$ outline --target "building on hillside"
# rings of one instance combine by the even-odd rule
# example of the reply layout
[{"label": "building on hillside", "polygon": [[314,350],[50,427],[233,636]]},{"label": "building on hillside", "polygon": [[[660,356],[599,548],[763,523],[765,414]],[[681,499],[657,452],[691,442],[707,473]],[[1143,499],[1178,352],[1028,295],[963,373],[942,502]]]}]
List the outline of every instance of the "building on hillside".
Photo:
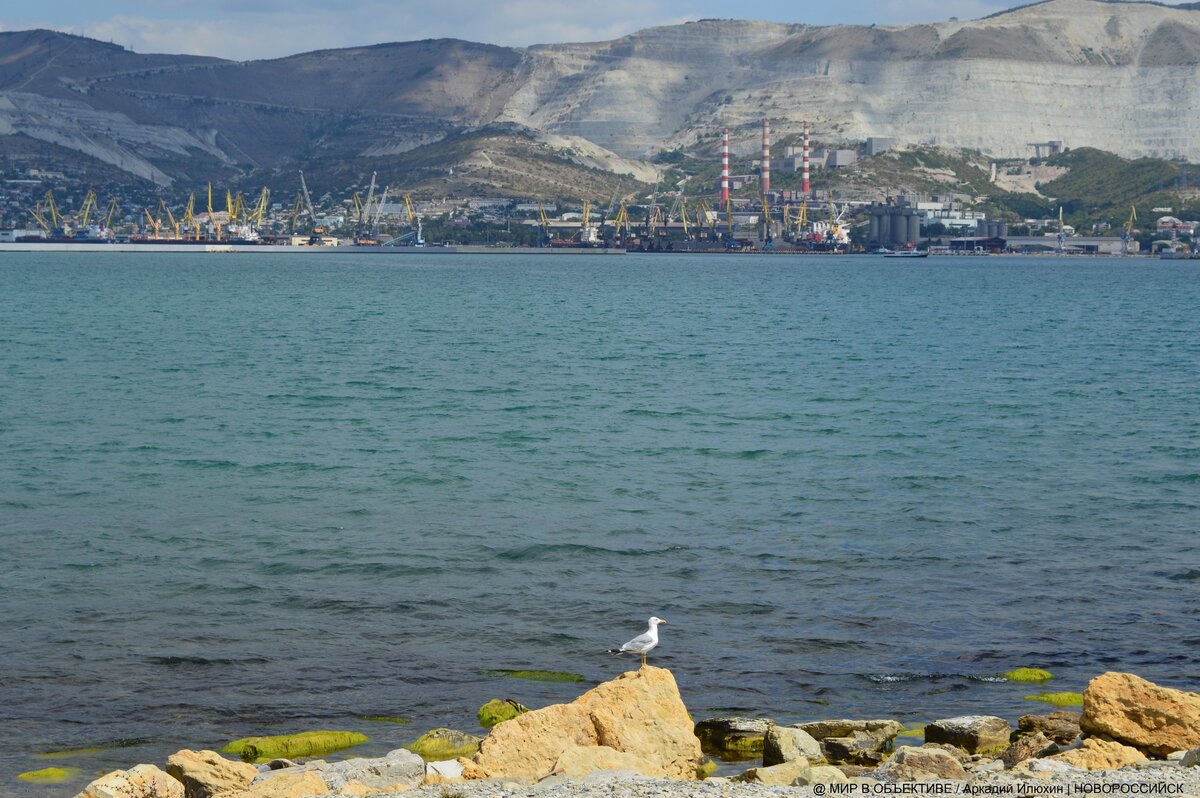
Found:
[{"label": "building on hillside", "polygon": [[1185,234],[1193,237],[1197,228],[1200,224],[1200,221],[1184,221],[1172,216],[1164,216],[1157,219],[1156,228],[1159,233],[1164,233]]},{"label": "building on hillside", "polygon": [[866,154],[869,156],[877,155],[895,148],[897,146],[897,142],[895,138],[885,137],[869,137],[866,142]]}]

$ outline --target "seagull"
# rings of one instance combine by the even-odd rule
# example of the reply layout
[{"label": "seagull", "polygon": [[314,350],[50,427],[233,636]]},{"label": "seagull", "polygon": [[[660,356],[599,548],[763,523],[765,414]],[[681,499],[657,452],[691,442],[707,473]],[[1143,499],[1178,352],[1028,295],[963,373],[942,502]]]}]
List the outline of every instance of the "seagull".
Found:
[{"label": "seagull", "polygon": [[658,634],[658,625],[667,623],[666,620],[655,617],[650,617],[647,631],[625,643],[618,649],[609,649],[610,654],[619,655],[625,653],[633,653],[641,655],[642,667],[646,666],[646,654],[651,650],[656,647],[659,641]]}]

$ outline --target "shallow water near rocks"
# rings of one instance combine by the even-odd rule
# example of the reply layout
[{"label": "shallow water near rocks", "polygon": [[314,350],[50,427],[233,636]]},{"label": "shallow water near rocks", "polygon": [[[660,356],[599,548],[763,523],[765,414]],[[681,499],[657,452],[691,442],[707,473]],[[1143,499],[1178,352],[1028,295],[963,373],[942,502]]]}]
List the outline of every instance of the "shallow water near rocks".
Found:
[{"label": "shallow water near rocks", "polygon": [[[1196,624],[1200,509],[1200,268],[1189,262],[933,257],[916,265],[867,257],[697,256],[557,257],[36,255],[0,259],[0,795],[71,795],[79,784],[40,787],[15,781],[16,773],[63,765],[90,773],[255,735],[344,728],[373,737],[353,753],[382,753],[440,725],[474,731],[476,708],[493,697],[534,706],[565,699],[638,663],[602,653],[642,631],[651,613],[669,619],[651,662],[673,669],[692,715],[761,714],[788,722],[838,716],[884,716],[912,722],[975,711],[1015,716],[1054,708],[1023,696],[1081,689],[1090,676],[1115,668],[1193,690],[1200,678]],[[580,673],[584,684],[517,680],[487,672],[509,669]],[[1041,685],[1006,683],[995,675],[1019,666],[1045,667],[1057,677]],[[95,748],[48,761],[37,753]],[[410,724],[364,721],[363,716],[404,717]]]}]

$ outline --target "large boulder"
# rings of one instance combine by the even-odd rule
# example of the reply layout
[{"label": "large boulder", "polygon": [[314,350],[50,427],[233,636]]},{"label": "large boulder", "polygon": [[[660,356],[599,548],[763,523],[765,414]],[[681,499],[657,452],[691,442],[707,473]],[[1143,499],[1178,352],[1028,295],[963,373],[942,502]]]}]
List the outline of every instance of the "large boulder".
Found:
[{"label": "large boulder", "polygon": [[209,750],[194,751],[185,748],[168,757],[166,772],[183,784],[185,798],[217,798],[238,793],[246,788],[258,774],[258,769],[249,763],[228,760],[216,752]]},{"label": "large boulder", "polygon": [[798,759],[802,757],[810,761],[819,761],[825,759],[820,743],[801,728],[770,725],[765,733],[762,753],[764,766],[771,766]]},{"label": "large boulder", "polygon": [[642,758],[650,775],[693,780],[704,756],[674,678],[669,670],[648,666],[637,671],[630,671],[585,693],[570,704],[559,704],[528,712],[494,727],[471,760],[464,761],[464,776],[469,779],[492,778],[540,779],[552,773],[563,753],[572,747],[604,746]]},{"label": "large boulder", "polygon": [[139,764],[127,770],[115,770],[100,777],[88,784],[75,798],[184,798],[184,784],[152,764]]},{"label": "large boulder", "polygon": [[1067,745],[1071,744],[1079,735],[1080,731],[1079,722],[1081,713],[1067,710],[1060,710],[1045,714],[1029,714],[1021,716],[1018,721],[1018,734],[1027,735],[1040,733],[1057,743]]},{"label": "large boulder", "polygon": [[1126,766],[1148,762],[1147,758],[1136,749],[1114,741],[1109,741],[1096,738],[1086,738],[1081,747],[1050,757],[1085,770],[1115,770]]},{"label": "large boulder", "polygon": [[645,775],[652,775],[655,770],[655,766],[636,754],[617,750],[606,746],[571,746],[561,753],[553,767],[553,775],[584,776],[597,771],[630,771]]},{"label": "large boulder", "polygon": [[1184,753],[1180,760],[1181,767],[1200,767],[1200,747],[1196,747]]},{"label": "large boulder", "polygon": [[1088,735],[1105,736],[1159,756],[1200,745],[1200,694],[1162,687],[1132,674],[1115,672],[1108,672],[1091,680],[1084,692],[1084,705],[1079,727]]},{"label": "large boulder", "polygon": [[699,738],[703,752],[730,760],[756,758],[764,749],[766,735],[773,722],[764,718],[720,717],[699,721],[694,728],[695,737]]},{"label": "large boulder", "polygon": [[834,764],[877,765],[890,755],[894,739],[903,729],[903,724],[892,720],[862,720],[836,719],[797,724],[793,727],[803,731],[819,742],[822,750],[821,757]]},{"label": "large boulder", "polygon": [[947,751],[934,747],[899,747],[887,761],[874,771],[874,777],[881,781],[894,782],[928,781],[938,779],[966,780],[967,775],[957,758]]},{"label": "large boulder", "polygon": [[513,699],[492,699],[482,706],[477,712],[477,717],[481,728],[490,728],[501,722],[505,721],[530,710],[526,707]]},{"label": "large boulder", "polygon": [[960,748],[972,754],[993,754],[1003,750],[1008,746],[1012,729],[1006,721],[999,717],[975,715],[937,720],[925,726],[925,741],[932,743],[946,743]]}]

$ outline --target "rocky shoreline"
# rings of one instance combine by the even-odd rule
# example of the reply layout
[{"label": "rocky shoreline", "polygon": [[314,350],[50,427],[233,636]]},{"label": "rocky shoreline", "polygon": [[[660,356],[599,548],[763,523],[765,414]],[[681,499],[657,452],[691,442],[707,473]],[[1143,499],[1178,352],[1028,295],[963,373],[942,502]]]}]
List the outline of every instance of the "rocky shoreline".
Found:
[{"label": "rocky shoreline", "polygon": [[[1131,674],[1106,673],[1091,680],[1082,696],[1082,710],[1023,715],[1014,729],[1004,718],[978,715],[944,718],[911,729],[891,719],[836,719],[783,726],[766,719],[712,718],[694,722],[687,712],[671,672],[648,666],[597,686],[570,703],[531,710],[515,702],[490,702],[480,710],[481,723],[492,727],[484,739],[442,728],[380,758],[333,761],[310,757],[325,744],[355,745],[351,733],[329,732],[238,740],[221,750],[255,762],[230,759],[214,751],[180,751],[168,758],[164,769],[148,763],[106,774],[88,785],[76,798],[277,798],[395,796],[478,798],[485,796],[661,796],[671,798],[731,796],[1004,795],[1020,796],[1161,795],[1200,797],[1200,694],[1155,685]],[[713,758],[744,761],[733,776],[717,776]]]}]

